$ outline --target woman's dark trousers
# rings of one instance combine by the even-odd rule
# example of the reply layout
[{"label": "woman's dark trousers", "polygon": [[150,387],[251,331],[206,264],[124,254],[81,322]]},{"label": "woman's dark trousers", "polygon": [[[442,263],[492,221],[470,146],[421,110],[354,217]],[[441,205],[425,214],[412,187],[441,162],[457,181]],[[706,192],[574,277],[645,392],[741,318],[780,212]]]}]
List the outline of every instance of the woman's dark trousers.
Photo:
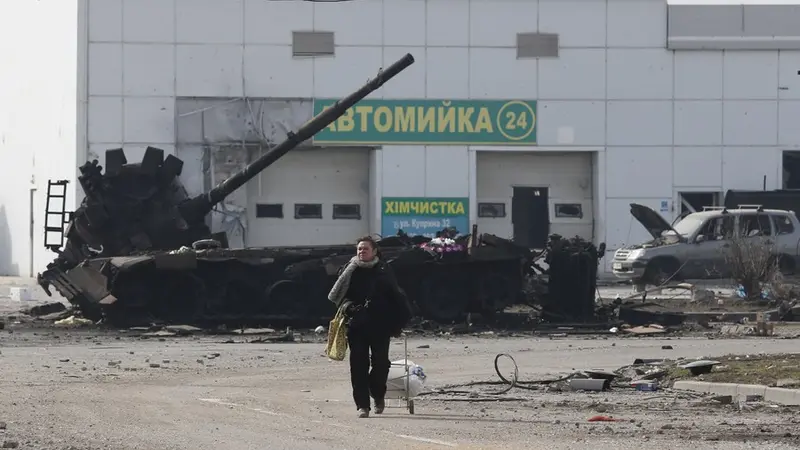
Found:
[{"label": "woman's dark trousers", "polygon": [[358,409],[362,408],[370,410],[370,397],[379,401],[383,400],[387,389],[386,384],[391,363],[389,357],[390,336],[379,331],[359,328],[350,328],[347,335],[350,353],[350,367],[353,398]]}]

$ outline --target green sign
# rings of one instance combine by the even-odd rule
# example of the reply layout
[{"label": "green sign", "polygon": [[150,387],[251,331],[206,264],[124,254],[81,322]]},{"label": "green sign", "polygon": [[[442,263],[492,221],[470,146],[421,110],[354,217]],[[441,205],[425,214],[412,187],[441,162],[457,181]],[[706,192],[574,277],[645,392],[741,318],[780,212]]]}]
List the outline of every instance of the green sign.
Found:
[{"label": "green sign", "polygon": [[[537,102],[524,100],[398,100],[366,99],[359,102],[333,123],[313,137],[314,144],[368,144],[375,145],[390,144],[447,145],[535,145],[537,140],[536,124],[537,120]],[[314,116],[336,103],[337,99],[314,99]]]},{"label": "green sign", "polygon": [[381,235],[386,236],[396,235],[398,230],[402,230],[410,235],[422,235],[433,238],[437,232],[450,227],[455,227],[459,233],[465,234],[469,233],[469,198],[438,198],[418,197],[412,198],[382,197],[382,218]]}]

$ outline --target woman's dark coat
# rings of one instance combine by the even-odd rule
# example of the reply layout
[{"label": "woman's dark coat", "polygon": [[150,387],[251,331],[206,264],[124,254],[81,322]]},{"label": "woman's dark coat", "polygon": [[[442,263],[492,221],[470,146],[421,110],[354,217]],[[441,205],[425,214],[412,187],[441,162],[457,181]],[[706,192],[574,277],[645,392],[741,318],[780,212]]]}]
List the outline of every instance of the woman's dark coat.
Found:
[{"label": "woman's dark coat", "polygon": [[[353,272],[347,292],[337,308],[344,305],[345,313],[349,320],[349,328],[361,328],[379,332],[386,331],[391,336],[399,335],[412,317],[412,311],[411,306],[405,294],[398,285],[392,269],[388,264],[381,260],[372,268],[357,267]],[[340,268],[338,273],[340,276],[347,264]]]}]

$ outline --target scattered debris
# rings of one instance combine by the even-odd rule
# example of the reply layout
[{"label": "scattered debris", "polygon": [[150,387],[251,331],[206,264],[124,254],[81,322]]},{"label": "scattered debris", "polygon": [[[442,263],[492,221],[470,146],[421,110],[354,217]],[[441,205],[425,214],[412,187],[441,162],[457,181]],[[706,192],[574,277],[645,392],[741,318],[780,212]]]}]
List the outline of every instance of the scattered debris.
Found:
[{"label": "scattered debris", "polygon": [[23,313],[35,317],[46,316],[62,312],[66,310],[66,306],[62,303],[58,302],[53,302],[40,305],[34,306],[30,308],[19,310]]},{"label": "scattered debris", "polygon": [[732,404],[733,400],[733,396],[731,395],[722,395],[720,396],[715,396],[710,398],[710,401],[725,405]]},{"label": "scattered debris", "polygon": [[612,417],[608,416],[598,415],[592,417],[588,419],[588,422],[616,422],[620,421],[620,419],[616,419]]},{"label": "scattered debris", "polygon": [[667,332],[664,327],[656,324],[652,324],[648,326],[638,326],[630,328],[623,328],[622,332],[638,335],[644,335],[663,334]]},{"label": "scattered debris", "polygon": [[197,332],[202,332],[204,329],[188,325],[169,325],[164,328],[169,332],[175,333],[177,335],[190,335]]},{"label": "scattered debris", "polygon": [[635,380],[631,382],[631,386],[635,388],[638,391],[654,391],[658,390],[658,385],[659,387],[658,381],[643,379],[638,379],[640,380]]},{"label": "scattered debris", "polygon": [[714,366],[720,364],[718,361],[704,360],[698,360],[700,361],[695,361],[685,364],[678,366],[684,369],[688,369],[690,373],[694,376],[710,373],[713,367]]},{"label": "scattered debris", "polygon": [[601,378],[595,379],[594,378],[582,379],[574,378],[570,380],[569,379],[568,384],[571,389],[577,391],[603,391],[607,390],[610,386],[610,380]]},{"label": "scattered debris", "polygon": [[55,326],[64,327],[79,327],[83,326],[92,325],[93,321],[83,318],[77,317],[73,315],[55,322],[54,323]]},{"label": "scattered debris", "polygon": [[[776,354],[772,355],[729,355],[715,359],[719,362],[712,372],[698,376],[704,381],[724,383],[755,384],[777,387],[778,381],[784,379],[800,379],[800,354]],[[672,365],[669,376],[674,379],[696,378],[687,369],[683,369],[676,365]]]}]

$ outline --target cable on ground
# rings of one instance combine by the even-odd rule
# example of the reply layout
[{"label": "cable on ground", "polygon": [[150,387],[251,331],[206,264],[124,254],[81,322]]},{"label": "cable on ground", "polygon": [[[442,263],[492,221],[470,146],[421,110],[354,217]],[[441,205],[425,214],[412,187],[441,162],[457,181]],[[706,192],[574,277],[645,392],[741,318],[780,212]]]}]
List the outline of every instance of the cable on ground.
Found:
[{"label": "cable on ground", "polygon": [[[577,375],[574,373],[561,378],[553,379],[525,381],[520,381],[518,365],[513,357],[506,353],[498,353],[494,359],[494,367],[497,375],[501,381],[478,381],[460,384],[454,384],[448,385],[429,391],[418,394],[421,395],[440,395],[445,394],[482,395],[497,396],[505,394],[516,388],[527,390],[539,390],[539,386],[566,381]],[[480,386],[483,385],[506,385],[504,389],[490,392],[479,392],[473,391],[456,389],[465,387]],[[499,368],[499,361],[501,357],[508,358],[513,365],[513,371],[509,379],[502,374]]]}]

